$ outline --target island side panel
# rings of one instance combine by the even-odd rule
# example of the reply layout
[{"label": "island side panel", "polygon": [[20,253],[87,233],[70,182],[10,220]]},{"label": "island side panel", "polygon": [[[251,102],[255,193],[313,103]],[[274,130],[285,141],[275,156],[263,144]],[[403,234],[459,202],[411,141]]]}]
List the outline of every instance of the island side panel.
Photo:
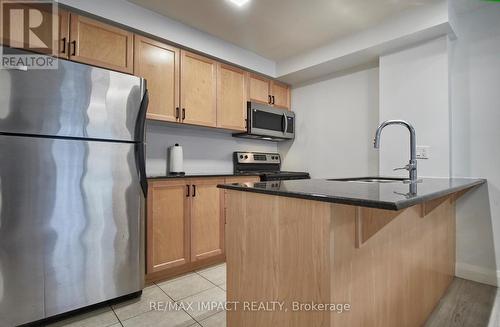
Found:
[{"label": "island side panel", "polygon": [[352,309],[347,313],[331,313],[331,326],[422,326],[435,307],[453,279],[455,266],[455,221],[453,196],[449,198],[431,211],[426,216],[422,216],[422,205],[417,205],[403,210],[389,223],[379,230],[358,248],[356,246],[356,220],[360,211],[354,207],[336,204],[332,205],[332,219],[333,257],[331,263],[331,303],[351,303]]},{"label": "island side panel", "polygon": [[326,203],[245,192],[227,191],[226,229],[227,289],[227,301],[260,301],[264,302],[283,301],[290,311],[244,311],[241,305],[237,311],[227,311],[227,326],[250,327],[258,326],[263,327],[295,327],[312,326],[323,327],[330,326],[329,312],[308,312],[304,311],[292,312],[292,301],[324,303],[329,303],[330,295],[329,279],[330,273],[330,255],[331,241],[330,237],[331,205]]},{"label": "island side panel", "polygon": [[245,192],[229,191],[227,205],[227,237],[228,301],[286,301],[288,306],[291,301],[344,304],[349,303],[353,309],[343,313],[258,311],[228,311],[228,326],[385,326],[421,326],[435,307],[453,279],[455,263],[455,221],[453,195],[430,211],[422,210],[422,204],[401,211],[387,225],[375,228],[376,232],[360,245],[356,240],[360,212],[373,221],[380,212],[380,208],[368,213],[356,207]]}]

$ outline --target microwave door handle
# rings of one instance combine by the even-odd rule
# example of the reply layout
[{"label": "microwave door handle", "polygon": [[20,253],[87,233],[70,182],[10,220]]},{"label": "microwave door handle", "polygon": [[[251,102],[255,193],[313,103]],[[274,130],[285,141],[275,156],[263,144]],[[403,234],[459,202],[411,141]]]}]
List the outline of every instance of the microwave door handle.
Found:
[{"label": "microwave door handle", "polygon": [[286,134],[288,129],[288,121],[287,116],[284,112],[283,116],[285,123],[284,122],[284,127],[283,134]]}]

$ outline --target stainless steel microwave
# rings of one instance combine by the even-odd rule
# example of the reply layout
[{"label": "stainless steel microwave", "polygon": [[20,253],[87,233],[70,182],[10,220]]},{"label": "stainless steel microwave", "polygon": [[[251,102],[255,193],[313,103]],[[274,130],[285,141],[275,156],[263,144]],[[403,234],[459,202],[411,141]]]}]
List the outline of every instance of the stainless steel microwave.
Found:
[{"label": "stainless steel microwave", "polygon": [[268,105],[252,102],[247,102],[247,132],[234,134],[232,136],[239,137],[279,141],[294,139],[295,135],[295,115],[293,112],[281,109],[274,108]]}]

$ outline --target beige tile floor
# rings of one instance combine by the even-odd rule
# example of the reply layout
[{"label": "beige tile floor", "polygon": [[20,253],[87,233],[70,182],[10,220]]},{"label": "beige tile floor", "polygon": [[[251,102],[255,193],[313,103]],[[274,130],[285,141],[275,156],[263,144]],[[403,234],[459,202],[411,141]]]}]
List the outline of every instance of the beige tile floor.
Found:
[{"label": "beige tile floor", "polygon": [[[191,303],[211,301],[222,302],[226,300],[226,265],[222,264],[192,273],[161,283],[150,286],[144,289],[142,297],[67,319],[51,325],[50,327],[70,326],[75,327],[168,327],[181,326],[226,327],[226,312],[214,310],[199,310],[195,307],[191,309],[182,310],[160,311],[150,310],[150,302],[175,303]],[[458,327],[469,326],[486,327],[500,326],[500,295],[498,288],[456,278],[434,312],[426,323],[425,327]]]},{"label": "beige tile floor", "polygon": [[[180,277],[161,283],[146,287],[141,298],[132,300],[73,317],[50,325],[50,327],[130,327],[170,327],[185,326],[222,327],[226,326],[225,312],[216,309],[212,310],[197,307],[196,303],[211,301],[224,302],[226,298],[226,265],[222,264],[184,275]],[[150,310],[150,302],[171,303],[183,304],[194,303],[191,309],[186,304],[182,310]]]}]

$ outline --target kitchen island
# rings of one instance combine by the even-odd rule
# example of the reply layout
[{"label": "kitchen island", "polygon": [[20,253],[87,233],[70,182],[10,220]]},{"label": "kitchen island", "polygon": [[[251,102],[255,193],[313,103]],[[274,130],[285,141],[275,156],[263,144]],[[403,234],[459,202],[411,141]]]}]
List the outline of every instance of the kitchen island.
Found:
[{"label": "kitchen island", "polygon": [[307,180],[218,185],[226,190],[226,246],[227,268],[227,299],[232,306],[227,313],[227,326],[297,326],[422,326],[453,280],[455,266],[455,200],[475,186],[485,183],[483,179],[424,179],[415,184],[390,179],[375,181],[365,180]]}]

